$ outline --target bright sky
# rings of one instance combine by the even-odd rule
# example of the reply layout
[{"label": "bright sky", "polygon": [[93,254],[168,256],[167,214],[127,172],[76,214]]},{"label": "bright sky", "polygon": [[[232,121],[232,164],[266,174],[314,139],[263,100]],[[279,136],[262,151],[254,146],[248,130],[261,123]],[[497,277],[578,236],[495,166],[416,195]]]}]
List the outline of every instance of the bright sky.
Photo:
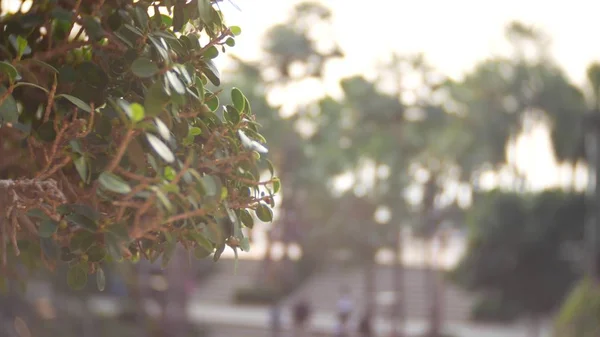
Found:
[{"label": "bright sky", "polygon": [[[552,38],[552,43],[550,51],[556,61],[578,85],[585,83],[585,73],[587,65],[594,60],[600,60],[600,44],[596,42],[600,25],[596,15],[600,12],[600,3],[595,1],[575,0],[567,2],[540,0],[507,0],[500,2],[473,0],[422,0],[416,1],[376,0],[368,1],[320,0],[333,11],[333,30],[324,34],[330,34],[339,44],[346,56],[343,60],[332,62],[326,71],[325,87],[313,81],[300,84],[294,90],[278,94],[277,102],[283,102],[293,98],[319,97],[325,91],[334,95],[340,94],[338,83],[340,78],[357,74],[372,76],[377,63],[383,61],[393,52],[404,54],[423,52],[430,63],[443,73],[458,79],[477,62],[494,55],[505,54],[511,52],[504,38],[504,28],[509,21],[516,20],[535,25]],[[225,1],[221,5],[228,23],[241,26],[243,31],[234,49],[235,54],[247,59],[259,59],[263,33],[270,27],[286,20],[293,5],[301,1],[291,0],[233,0],[241,12]],[[562,184],[571,179],[569,171],[557,168],[548,147],[547,130],[537,128],[532,135],[520,140],[516,155],[518,166],[529,174],[529,187],[536,189],[556,184]]]}]

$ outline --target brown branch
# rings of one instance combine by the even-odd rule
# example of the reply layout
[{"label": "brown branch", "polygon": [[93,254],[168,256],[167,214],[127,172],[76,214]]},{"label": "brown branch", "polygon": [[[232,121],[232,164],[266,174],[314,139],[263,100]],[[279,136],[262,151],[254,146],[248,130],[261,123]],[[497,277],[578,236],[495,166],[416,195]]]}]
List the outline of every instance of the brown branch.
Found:
[{"label": "brown branch", "polygon": [[77,135],[77,138],[84,138],[90,133],[93,128],[95,119],[95,107],[94,103],[90,103],[91,110],[90,115],[90,116],[87,127],[85,131]]},{"label": "brown branch", "polygon": [[104,171],[110,172],[114,171],[120,162],[126,151],[129,144],[133,138],[135,134],[135,130],[133,129],[128,129],[128,130],[123,140],[119,147],[115,156],[111,162]]},{"label": "brown branch", "polygon": [[161,180],[157,177],[148,177],[140,175],[137,174],[126,170],[118,166],[115,169],[116,172],[130,179],[139,181],[145,183],[157,183]]},{"label": "brown branch", "polygon": [[207,211],[204,209],[197,209],[192,211],[172,216],[167,219],[164,223],[166,224],[178,221],[187,219],[198,216],[206,215]]},{"label": "brown branch", "polygon": [[54,76],[54,81],[48,96],[48,99],[43,121],[46,122],[48,121],[51,110],[54,104],[53,103],[54,97],[56,92],[57,86],[58,83],[56,73]]},{"label": "brown branch", "polygon": [[54,49],[44,52],[37,54],[33,59],[42,61],[46,61],[55,57],[66,54],[68,51],[79,48],[83,46],[91,44],[91,41],[74,41],[57,47]]},{"label": "brown branch", "polygon": [[46,173],[40,176],[39,179],[43,180],[46,179],[51,176],[55,173],[60,169],[67,165],[71,160],[71,157],[67,156],[68,157],[64,157],[62,161],[58,164],[56,165]]},{"label": "brown branch", "polygon": [[211,40],[195,54],[200,55],[201,55],[207,50],[211,47],[217,44],[226,37],[233,36],[229,28],[226,28],[220,35],[215,38]]},{"label": "brown branch", "polygon": [[[11,85],[1,97],[0,95],[0,105],[2,105],[7,98],[11,95],[14,89],[14,85]],[[8,126],[12,126],[11,124],[7,124]]]}]

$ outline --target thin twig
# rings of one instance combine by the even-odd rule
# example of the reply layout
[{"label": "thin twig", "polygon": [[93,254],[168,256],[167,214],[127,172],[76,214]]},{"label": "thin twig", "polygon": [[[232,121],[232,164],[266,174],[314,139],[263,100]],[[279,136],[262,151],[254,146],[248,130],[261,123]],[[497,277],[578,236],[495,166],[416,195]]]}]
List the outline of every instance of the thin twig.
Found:
[{"label": "thin twig", "polygon": [[129,144],[133,138],[135,134],[135,130],[133,129],[128,129],[127,134],[126,132],[125,136],[120,145],[115,156],[109,165],[107,166],[106,171],[109,172],[113,172],[120,162],[125,153],[127,149]]}]

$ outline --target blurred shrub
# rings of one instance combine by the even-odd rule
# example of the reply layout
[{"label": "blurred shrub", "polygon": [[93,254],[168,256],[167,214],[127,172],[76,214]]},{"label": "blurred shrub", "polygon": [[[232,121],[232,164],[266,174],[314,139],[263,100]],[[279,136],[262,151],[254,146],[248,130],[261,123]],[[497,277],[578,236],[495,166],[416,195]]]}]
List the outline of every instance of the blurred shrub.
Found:
[{"label": "blurred shrub", "polygon": [[479,299],[473,307],[471,314],[471,318],[476,321],[483,322],[506,323],[511,322],[518,318],[520,311],[518,306],[507,303],[497,296],[486,296],[486,297]]},{"label": "blurred shrub", "polygon": [[595,337],[600,336],[600,286],[590,279],[584,279],[573,289],[565,301],[559,313],[555,326],[554,337]]},{"label": "blurred shrub", "polygon": [[251,287],[242,288],[238,289],[235,294],[235,302],[241,304],[270,304],[280,299],[283,295],[283,291],[277,288],[270,288],[263,286],[255,286]]}]

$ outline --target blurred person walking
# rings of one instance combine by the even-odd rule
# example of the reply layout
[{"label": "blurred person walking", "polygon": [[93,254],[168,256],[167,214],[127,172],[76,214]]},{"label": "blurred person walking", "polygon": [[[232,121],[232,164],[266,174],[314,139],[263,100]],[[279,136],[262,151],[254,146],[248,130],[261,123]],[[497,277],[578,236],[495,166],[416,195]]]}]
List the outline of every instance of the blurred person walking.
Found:
[{"label": "blurred person walking", "polygon": [[270,310],[270,325],[271,329],[272,337],[280,337],[281,335],[281,306],[279,301],[275,300],[272,304]]},{"label": "blurred person walking", "polygon": [[372,316],[371,314],[368,310],[363,316],[360,321],[358,327],[358,336],[361,337],[372,337],[374,336],[372,326]]},{"label": "blurred person walking", "polygon": [[303,298],[296,303],[293,308],[293,337],[306,337],[306,327],[311,315],[311,309],[310,305],[307,300]]},{"label": "blurred person walking", "polygon": [[352,313],[354,309],[354,304],[350,293],[350,289],[346,286],[342,286],[340,290],[340,298],[338,299],[337,306],[338,315],[341,321],[346,322],[349,320]]}]

